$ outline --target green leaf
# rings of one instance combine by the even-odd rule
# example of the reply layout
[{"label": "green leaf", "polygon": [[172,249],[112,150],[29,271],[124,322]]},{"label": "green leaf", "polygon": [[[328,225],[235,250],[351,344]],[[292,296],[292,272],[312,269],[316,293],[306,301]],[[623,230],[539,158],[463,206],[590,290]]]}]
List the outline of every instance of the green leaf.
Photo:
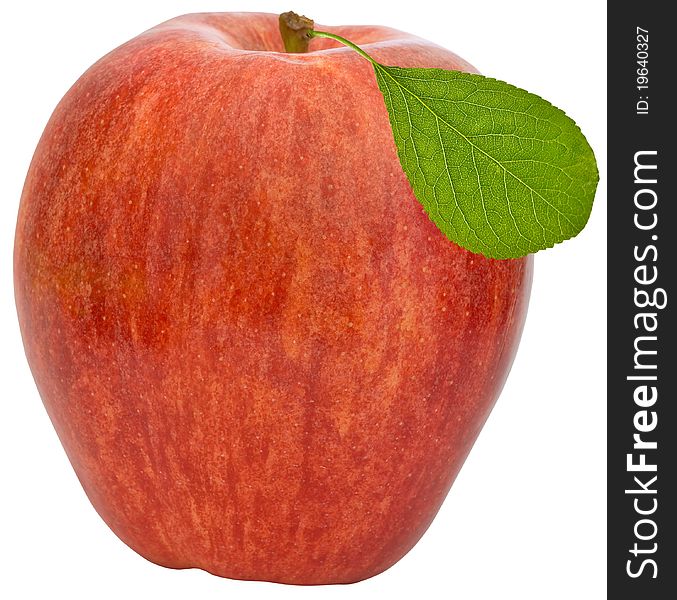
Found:
[{"label": "green leaf", "polygon": [[372,63],[389,115],[400,160],[415,194],[432,220],[451,240],[472,251],[494,258],[515,258],[550,247],[579,233],[589,218],[599,174],[593,152],[579,128],[564,112],[537,96],[509,84],[479,75],[439,69],[402,68],[382,65],[367,57]]}]

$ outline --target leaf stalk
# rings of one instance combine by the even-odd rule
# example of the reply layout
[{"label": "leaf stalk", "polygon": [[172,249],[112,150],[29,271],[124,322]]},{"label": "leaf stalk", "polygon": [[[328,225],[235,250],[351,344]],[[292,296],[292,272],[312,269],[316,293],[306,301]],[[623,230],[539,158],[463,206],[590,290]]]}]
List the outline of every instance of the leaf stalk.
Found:
[{"label": "leaf stalk", "polygon": [[325,38],[335,40],[352,49],[364,58],[374,65],[379,64],[374,59],[358,46],[341,36],[327,32],[312,30],[308,32],[309,37],[314,38]]}]

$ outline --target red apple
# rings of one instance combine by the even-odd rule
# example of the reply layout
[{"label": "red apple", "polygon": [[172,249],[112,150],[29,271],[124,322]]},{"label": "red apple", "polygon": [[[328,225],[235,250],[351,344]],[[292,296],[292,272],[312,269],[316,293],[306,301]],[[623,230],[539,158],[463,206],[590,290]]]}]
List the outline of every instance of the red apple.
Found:
[{"label": "red apple", "polygon": [[[105,56],[84,74],[58,105],[38,145],[22,195],[15,244],[15,293],[24,346],[43,402],[85,491],[99,514],[122,540],[147,559],[170,568],[198,567],[225,577],[306,584],[352,582],[377,574],[395,563],[414,545],[432,521],[500,392],[514,356],[525,317],[532,271],[531,259],[492,261],[454,245],[434,226],[414,196],[398,160],[388,117],[371,65],[353,51],[329,40],[312,40],[308,54],[284,54],[276,15],[239,13],[187,15],[161,24]],[[378,60],[389,64],[471,70],[469,63],[430,42],[384,27],[322,27],[356,42]]]}]

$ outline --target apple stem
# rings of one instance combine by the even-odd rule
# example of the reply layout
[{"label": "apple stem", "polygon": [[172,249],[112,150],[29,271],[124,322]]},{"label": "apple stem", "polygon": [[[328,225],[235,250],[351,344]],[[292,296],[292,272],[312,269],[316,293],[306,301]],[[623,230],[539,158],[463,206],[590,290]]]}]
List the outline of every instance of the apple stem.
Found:
[{"label": "apple stem", "polygon": [[314,21],[291,11],[279,14],[279,28],[286,52],[291,53],[303,53],[307,52],[309,43],[312,38],[325,38],[335,40],[346,46],[351,48],[374,65],[377,65],[376,61],[357,45],[338,35],[326,32],[313,30]]},{"label": "apple stem", "polygon": [[280,14],[279,19],[279,23],[280,33],[284,43],[285,51],[289,53],[303,53],[307,52],[314,24],[313,20],[290,11]]}]

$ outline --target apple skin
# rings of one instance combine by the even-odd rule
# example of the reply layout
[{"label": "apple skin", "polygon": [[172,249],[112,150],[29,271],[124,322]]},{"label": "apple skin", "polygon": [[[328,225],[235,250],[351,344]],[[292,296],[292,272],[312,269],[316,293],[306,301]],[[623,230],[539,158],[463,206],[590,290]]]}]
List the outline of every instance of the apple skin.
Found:
[{"label": "apple skin", "polygon": [[[400,167],[386,110],[369,62],[331,40],[313,40],[308,55],[284,54],[275,14],[188,14],[151,29],[102,58],[81,77],[56,108],[36,149],[21,199],[14,252],[15,296],[25,349],[40,395],[84,490],[103,519],[124,542],[150,561],[172,568],[198,567],[224,577],[303,584],[356,582],[385,570],[411,549],[432,521],[500,392],[513,360],[526,314],[532,271],[532,258],[499,261],[472,254],[449,241],[425,215]],[[348,37],[383,63],[471,70],[471,65],[452,53],[424,40],[384,27],[316,27]]]}]

